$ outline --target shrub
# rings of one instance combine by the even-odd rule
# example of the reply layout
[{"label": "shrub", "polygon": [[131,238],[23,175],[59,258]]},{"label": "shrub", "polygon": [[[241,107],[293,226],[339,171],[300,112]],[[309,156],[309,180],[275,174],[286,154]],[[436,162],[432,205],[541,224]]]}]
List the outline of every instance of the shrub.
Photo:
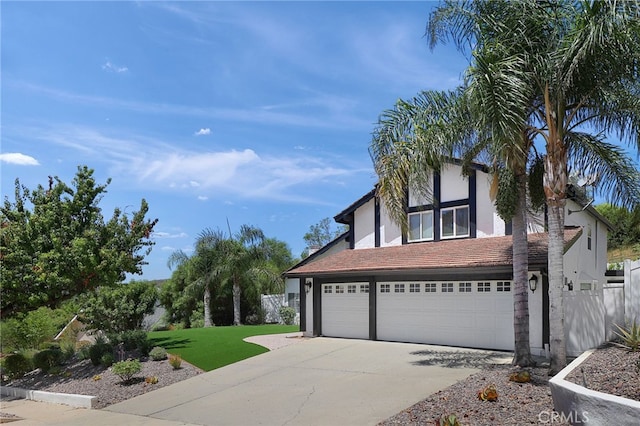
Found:
[{"label": "shrub", "polygon": [[149,353],[150,358],[155,361],[160,361],[166,359],[167,359],[167,352],[164,348],[157,346],[156,345]]},{"label": "shrub", "polygon": [[169,364],[173,367],[174,370],[180,369],[182,360],[180,356],[178,355],[169,355],[169,359],[168,360]]},{"label": "shrub", "polygon": [[109,341],[115,346],[122,344],[124,350],[129,351],[138,350],[142,356],[147,356],[152,347],[152,342],[148,339],[146,331],[140,330],[129,330],[119,333],[109,335]]},{"label": "shrub", "polygon": [[294,323],[295,315],[296,317],[296,312],[294,308],[286,306],[284,306],[279,309],[279,313],[285,325],[291,325]]},{"label": "shrub", "polygon": [[101,364],[102,357],[106,354],[113,354],[113,348],[111,344],[107,343],[103,340],[99,339],[95,344],[89,347],[88,353],[92,363],[95,367]]},{"label": "shrub", "polygon": [[107,368],[113,365],[115,361],[114,355],[113,354],[109,352],[102,355],[100,359],[100,365],[101,365]]},{"label": "shrub", "polygon": [[52,348],[40,351],[34,355],[33,360],[33,364],[35,368],[40,368],[43,372],[47,373],[51,371],[54,367],[61,365],[64,359],[64,356],[61,350],[57,347],[52,347]]},{"label": "shrub", "polygon": [[619,339],[620,343],[614,343],[619,346],[627,349],[633,352],[640,350],[640,325],[634,320],[632,324],[624,327],[615,324],[615,327],[619,330],[614,332]]},{"label": "shrub", "polygon": [[136,359],[133,360],[129,359],[129,360],[118,362],[112,365],[112,372],[118,376],[119,376],[123,383],[129,383],[135,375],[141,371],[142,367],[140,361]]},{"label": "shrub", "polygon": [[28,372],[32,370],[32,364],[31,360],[21,353],[12,354],[5,358],[4,363],[4,373],[11,379],[16,379],[21,377]]}]

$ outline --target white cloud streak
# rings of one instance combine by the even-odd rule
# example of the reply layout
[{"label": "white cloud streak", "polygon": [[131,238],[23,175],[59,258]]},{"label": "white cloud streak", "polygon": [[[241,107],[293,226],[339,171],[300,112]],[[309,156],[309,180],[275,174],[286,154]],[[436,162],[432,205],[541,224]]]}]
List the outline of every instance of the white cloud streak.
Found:
[{"label": "white cloud streak", "polygon": [[196,136],[200,136],[209,135],[211,134],[211,129],[209,128],[202,128],[193,134]]},{"label": "white cloud streak", "polygon": [[224,199],[243,198],[326,204],[326,200],[311,199],[305,195],[305,188],[332,183],[336,185],[352,176],[372,173],[371,167],[362,163],[354,165],[339,159],[305,155],[295,149],[289,152],[270,155],[263,155],[251,149],[203,150],[190,150],[171,145],[161,140],[133,134],[121,135],[104,134],[96,129],[79,126],[66,125],[23,129],[22,133],[44,145],[56,145],[79,152],[82,157],[97,162],[106,162],[109,166],[109,174],[119,181],[145,188],[160,191],[182,192],[204,200],[214,194],[224,194]]},{"label": "white cloud streak", "polygon": [[128,72],[128,67],[124,66],[119,66],[115,65],[109,61],[108,60],[102,65],[102,69],[109,72],[122,73]]},{"label": "white cloud streak", "polygon": [[36,166],[41,164],[33,157],[20,153],[2,153],[0,156],[0,161],[10,164],[25,166]]}]

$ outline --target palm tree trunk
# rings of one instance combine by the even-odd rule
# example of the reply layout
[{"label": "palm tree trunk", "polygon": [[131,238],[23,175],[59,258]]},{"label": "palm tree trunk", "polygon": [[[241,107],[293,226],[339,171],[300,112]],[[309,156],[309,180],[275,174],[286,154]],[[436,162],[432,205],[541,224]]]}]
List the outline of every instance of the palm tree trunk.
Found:
[{"label": "palm tree trunk", "polygon": [[211,293],[209,285],[205,285],[204,292],[204,296],[203,300],[204,306],[204,327],[210,327],[213,325],[211,319],[210,307]]},{"label": "palm tree trunk", "polygon": [[566,366],[566,347],[564,317],[563,288],[564,284],[563,280],[564,230],[564,203],[558,203],[549,206],[548,220],[549,228],[548,258],[549,276],[549,313],[550,335],[550,353],[551,357],[549,375],[555,375]]},{"label": "palm tree trunk", "polygon": [[232,293],[233,295],[234,319],[234,325],[241,325],[241,311],[240,304],[241,292],[241,288],[237,278],[238,277],[234,278]]},{"label": "palm tree trunk", "polygon": [[514,357],[511,364],[526,367],[534,365],[530,349],[529,322],[528,285],[528,248],[526,210],[526,175],[523,171],[517,174],[519,196],[515,214],[512,221],[513,267],[514,293],[514,334],[515,340]]}]

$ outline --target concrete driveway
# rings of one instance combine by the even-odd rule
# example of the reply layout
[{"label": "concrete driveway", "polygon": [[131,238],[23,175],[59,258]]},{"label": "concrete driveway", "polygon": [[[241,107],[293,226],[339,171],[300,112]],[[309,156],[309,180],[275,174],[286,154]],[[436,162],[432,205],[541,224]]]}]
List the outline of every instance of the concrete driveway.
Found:
[{"label": "concrete driveway", "polygon": [[141,416],[162,421],[203,425],[334,425],[338,424],[371,425],[388,418],[433,393],[467,377],[486,363],[511,361],[511,354],[423,345],[326,338],[315,338],[239,362],[106,408],[108,412]]},{"label": "concrete driveway", "polygon": [[510,362],[512,354],[425,345],[314,337],[192,378],[100,410],[80,409],[62,405],[23,400],[2,401],[1,410],[23,418],[17,424],[24,426],[62,425],[69,426],[107,426],[120,425],[143,426],[223,425],[372,425],[393,415],[430,395],[472,374],[488,363]]}]

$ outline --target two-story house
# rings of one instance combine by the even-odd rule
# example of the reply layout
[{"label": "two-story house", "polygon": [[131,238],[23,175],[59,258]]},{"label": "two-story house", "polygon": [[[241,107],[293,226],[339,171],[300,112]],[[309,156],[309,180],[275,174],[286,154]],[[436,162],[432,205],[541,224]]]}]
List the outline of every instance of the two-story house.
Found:
[{"label": "two-story house", "polygon": [[[391,219],[374,189],[335,216],[337,222],[348,226],[348,231],[286,272],[287,292],[300,295],[300,326],[307,336],[326,336],[508,350],[514,349],[513,313],[512,248],[511,226],[500,218],[490,197],[492,176],[484,165],[475,165],[468,175],[463,175],[461,166],[453,163],[431,178],[433,199],[429,203],[409,192],[407,209],[409,228],[407,235]],[[568,354],[577,354],[604,341],[605,331],[603,288],[605,281],[607,234],[610,225],[591,207],[569,200],[566,211],[564,270],[565,321]],[[530,343],[533,354],[544,355],[549,341],[547,259],[547,235],[544,231],[544,213],[528,218]]]}]

